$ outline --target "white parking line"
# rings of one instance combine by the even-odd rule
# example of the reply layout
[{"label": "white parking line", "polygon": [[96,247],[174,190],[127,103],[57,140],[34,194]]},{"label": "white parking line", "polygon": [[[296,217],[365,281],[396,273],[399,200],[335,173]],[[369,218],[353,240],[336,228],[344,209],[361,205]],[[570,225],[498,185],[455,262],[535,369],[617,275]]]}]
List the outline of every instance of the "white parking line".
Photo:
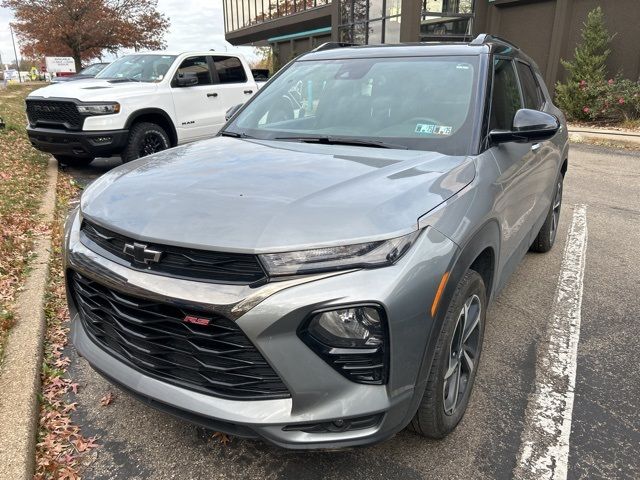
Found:
[{"label": "white parking line", "polygon": [[576,205],[566,243],[549,330],[547,348],[538,359],[536,367],[536,384],[534,393],[529,398],[522,440],[514,475],[517,479],[547,479],[562,480],[567,478],[569,443],[576,376],[577,354],[580,330],[583,283],[587,243],[587,209],[585,205]]}]

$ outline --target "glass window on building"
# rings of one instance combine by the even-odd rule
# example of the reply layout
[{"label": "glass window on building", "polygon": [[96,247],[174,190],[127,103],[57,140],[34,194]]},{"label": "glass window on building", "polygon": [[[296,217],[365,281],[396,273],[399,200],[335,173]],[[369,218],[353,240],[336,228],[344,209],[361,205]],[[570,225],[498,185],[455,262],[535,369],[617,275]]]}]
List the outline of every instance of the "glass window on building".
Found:
[{"label": "glass window on building", "polygon": [[438,40],[448,39],[455,40],[461,40],[468,39],[472,34],[472,23],[474,8],[474,0],[423,0],[422,7],[422,15],[420,29],[421,41]]},{"label": "glass window on building", "polygon": [[339,42],[362,44],[400,43],[400,17],[402,0],[339,0]]}]

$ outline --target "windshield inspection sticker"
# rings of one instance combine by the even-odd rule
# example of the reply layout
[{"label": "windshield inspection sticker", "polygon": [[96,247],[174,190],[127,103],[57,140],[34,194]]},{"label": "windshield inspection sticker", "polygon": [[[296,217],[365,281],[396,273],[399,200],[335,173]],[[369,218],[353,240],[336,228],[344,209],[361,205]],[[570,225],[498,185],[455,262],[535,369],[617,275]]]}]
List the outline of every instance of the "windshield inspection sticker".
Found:
[{"label": "windshield inspection sticker", "polygon": [[418,123],[415,129],[415,133],[423,134],[442,135],[452,135],[452,126],[443,126],[431,124],[424,124]]}]

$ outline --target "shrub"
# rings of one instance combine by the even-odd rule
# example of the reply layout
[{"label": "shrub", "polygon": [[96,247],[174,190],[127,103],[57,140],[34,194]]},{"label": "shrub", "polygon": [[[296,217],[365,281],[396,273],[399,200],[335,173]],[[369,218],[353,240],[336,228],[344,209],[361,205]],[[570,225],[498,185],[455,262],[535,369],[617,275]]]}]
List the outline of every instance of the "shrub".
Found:
[{"label": "shrub", "polygon": [[573,61],[562,61],[562,65],[566,68],[568,74],[566,83],[557,82],[556,91],[556,102],[570,120],[602,122],[602,121],[613,122],[632,119],[640,117],[640,84],[618,77],[607,80],[606,71],[606,61],[611,51],[609,47],[612,38],[607,30],[601,8],[597,7],[588,14],[582,33],[582,42],[576,47]]}]

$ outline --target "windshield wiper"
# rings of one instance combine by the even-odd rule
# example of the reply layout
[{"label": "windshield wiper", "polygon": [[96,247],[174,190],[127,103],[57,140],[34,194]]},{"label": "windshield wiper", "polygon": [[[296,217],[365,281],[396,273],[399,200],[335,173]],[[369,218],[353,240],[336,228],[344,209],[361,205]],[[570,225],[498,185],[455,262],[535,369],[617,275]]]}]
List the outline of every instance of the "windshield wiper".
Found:
[{"label": "windshield wiper", "polygon": [[355,138],[331,136],[288,136],[284,137],[275,137],[274,140],[281,140],[298,141],[308,143],[333,144],[363,146],[378,148],[401,149],[408,149],[408,147],[404,145],[390,143],[378,140],[361,139]]},{"label": "windshield wiper", "polygon": [[245,132],[239,133],[231,131],[228,131],[224,130],[226,131],[222,131],[218,134],[221,136],[224,136],[236,138],[254,138],[244,133]]},{"label": "windshield wiper", "polygon": [[112,78],[108,79],[108,82],[111,83],[130,82],[136,82],[140,83],[142,81],[141,80],[130,77],[115,77],[117,78]]}]

